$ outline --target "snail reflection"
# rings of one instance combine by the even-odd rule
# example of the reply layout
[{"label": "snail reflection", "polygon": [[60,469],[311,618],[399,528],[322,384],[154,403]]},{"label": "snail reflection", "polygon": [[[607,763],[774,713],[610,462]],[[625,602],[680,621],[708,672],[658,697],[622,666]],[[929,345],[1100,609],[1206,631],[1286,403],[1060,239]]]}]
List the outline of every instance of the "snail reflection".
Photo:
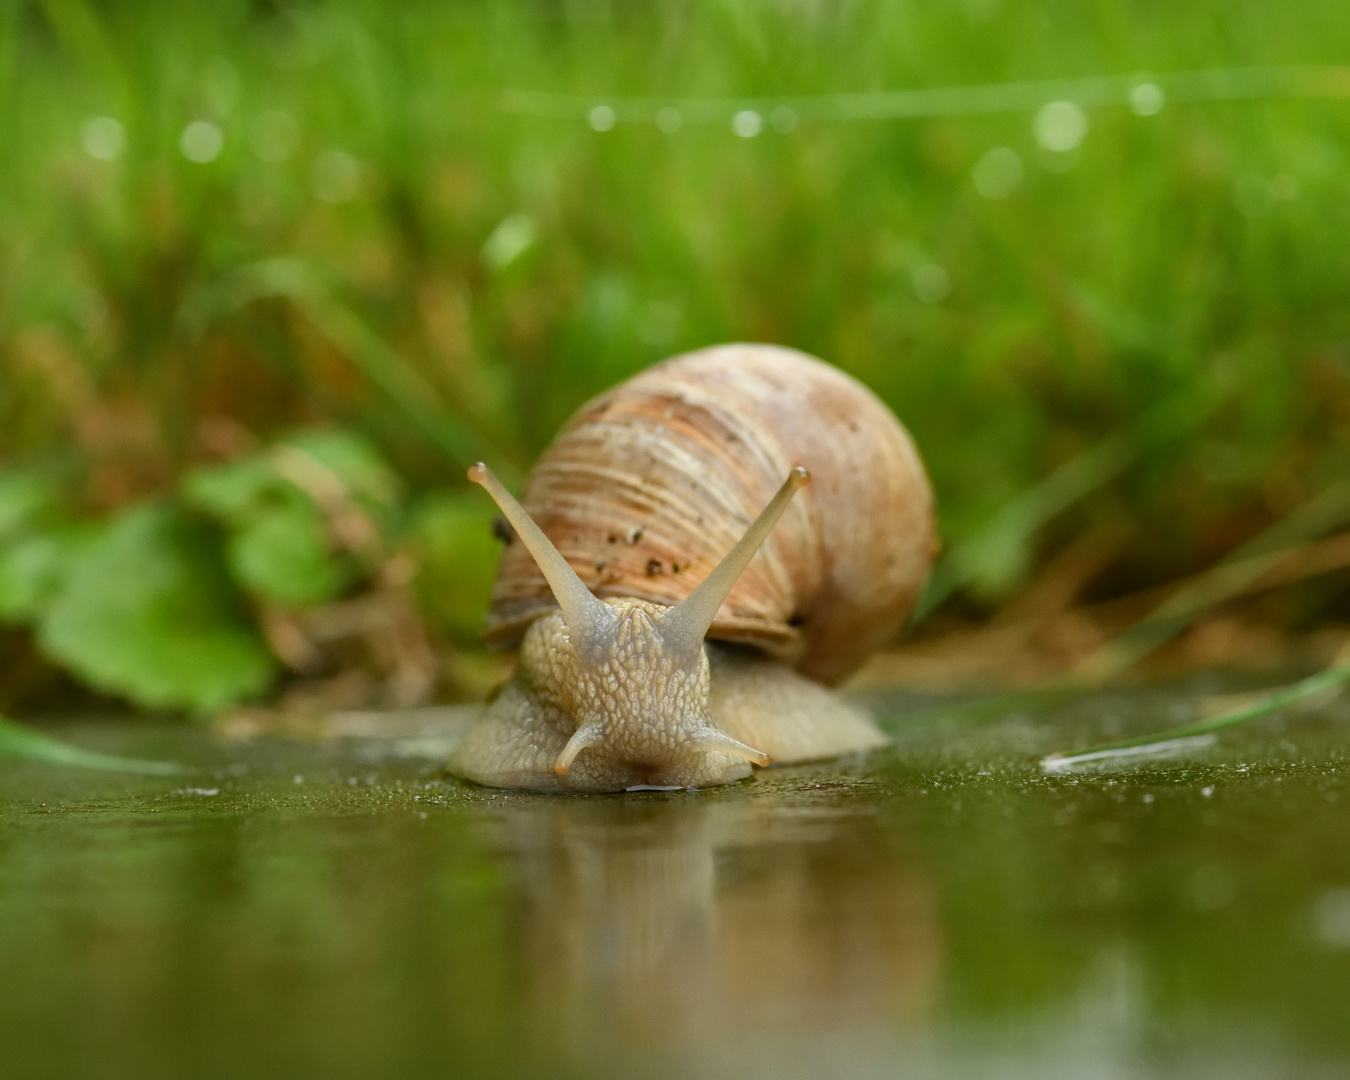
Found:
[{"label": "snail reflection", "polygon": [[502,827],[518,921],[514,935],[524,960],[536,1040],[582,1057],[596,1049],[699,1056],[772,1035],[776,1045],[826,1036],[886,1040],[926,1025],[940,961],[940,943],[930,886],[915,864],[889,852],[883,830],[869,819],[833,807],[769,805],[757,799],[716,802],[668,795],[644,801],[552,801],[512,807]]}]

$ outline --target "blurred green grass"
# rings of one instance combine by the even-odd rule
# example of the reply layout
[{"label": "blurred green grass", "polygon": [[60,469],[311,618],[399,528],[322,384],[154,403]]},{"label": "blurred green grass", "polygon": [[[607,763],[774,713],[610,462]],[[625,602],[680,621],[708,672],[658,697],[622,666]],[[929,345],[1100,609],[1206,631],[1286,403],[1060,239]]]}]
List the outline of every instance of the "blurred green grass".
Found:
[{"label": "blurred green grass", "polygon": [[[727,124],[587,126],[583,103],[640,98],[771,97],[1254,66],[1339,63],[1350,35],[1350,8],[1327,0],[1290,3],[1011,3],[796,5],[757,3],[220,3],[207,7],[53,0],[7,4],[0,14],[0,122],[9,135],[0,163],[0,453],[14,465],[65,465],[86,512],[102,514],[174,491],[187,469],[252,451],[301,427],[339,424],[374,442],[416,498],[452,501],[466,461],[482,456],[518,477],[578,403],[669,353],[731,339],[788,343],[836,362],[875,389],[913,430],[937,485],[944,540],[958,549],[1042,480],[1123,431],[1136,448],[1038,527],[992,542],[949,603],[994,605],[1023,585],[1051,553],[1105,523],[1130,535],[1112,578],[1121,592],[1202,568],[1343,475],[1350,453],[1350,100],[1280,99],[1174,104],[1146,117],[1122,107],[1090,109],[1082,145],[1064,154],[1038,147],[1032,111],[895,121],[813,122],[739,138]],[[984,198],[972,178],[984,154],[1003,146],[1020,158],[1022,179],[1006,197]],[[564,95],[563,117],[527,116],[501,107],[505,91]],[[1305,617],[1339,613],[1336,589],[1320,589]],[[480,596],[487,560],[473,547],[466,591]],[[456,607],[452,634],[465,639],[465,614]]]}]

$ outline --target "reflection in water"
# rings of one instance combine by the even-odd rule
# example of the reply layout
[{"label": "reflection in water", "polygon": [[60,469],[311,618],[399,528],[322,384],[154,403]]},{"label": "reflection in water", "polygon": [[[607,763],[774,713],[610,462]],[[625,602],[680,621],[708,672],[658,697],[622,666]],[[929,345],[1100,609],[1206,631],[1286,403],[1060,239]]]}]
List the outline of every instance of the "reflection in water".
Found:
[{"label": "reflection in water", "polygon": [[941,954],[930,884],[869,816],[830,807],[769,806],[754,800],[701,801],[676,795],[636,809],[631,800],[543,800],[515,809],[501,825],[501,842],[510,854],[518,894],[519,947],[524,955],[537,1039],[582,1062],[599,1047],[621,1047],[640,1058],[711,1062],[752,1052],[759,1063],[810,1046],[817,1054],[889,1039],[922,1026],[930,1011]]},{"label": "reflection in water", "polygon": [[[1345,1076],[1350,1058],[1350,781],[1341,726],[1281,759],[1289,740],[1234,746],[1231,761],[1110,776],[1043,777],[1021,726],[942,733],[866,763],[780,770],[726,791],[594,798],[546,797],[457,786],[413,760],[341,755],[329,746],[269,743],[209,774],[212,797],[158,778],[66,773],[0,761],[0,1076],[97,1077],[111,1080],[420,1077],[757,1077],[1062,1078]],[[130,756],[187,759],[203,736],[175,728],[177,743],[162,749],[129,740],[101,747]]]}]

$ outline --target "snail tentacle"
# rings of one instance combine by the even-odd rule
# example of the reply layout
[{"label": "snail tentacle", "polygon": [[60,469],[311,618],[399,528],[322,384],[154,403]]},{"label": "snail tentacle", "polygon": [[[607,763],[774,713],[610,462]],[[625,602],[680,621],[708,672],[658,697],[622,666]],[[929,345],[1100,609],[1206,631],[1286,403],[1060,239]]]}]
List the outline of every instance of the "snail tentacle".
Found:
[{"label": "snail tentacle", "polygon": [[570,738],[554,764],[554,773],[559,776],[566,775],[576,757],[582,750],[600,743],[604,740],[604,729],[600,724],[594,723],[582,724]]},{"label": "snail tentacle", "polygon": [[782,486],[732,549],[688,597],[675,606],[662,613],[660,623],[662,637],[670,648],[690,650],[701,648],[704,639],[722,604],[740,576],[768,537],[797,490],[810,482],[810,475],[805,467],[798,465],[791,470]]},{"label": "snail tentacle", "polygon": [[467,474],[469,480],[483,487],[494,500],[539,567],[561,609],[569,630],[575,639],[591,649],[613,631],[616,621],[611,609],[602,601],[593,595],[545,534],[483,462],[471,466]]},{"label": "snail tentacle", "polygon": [[698,750],[706,752],[723,752],[748,761],[762,767],[768,767],[771,763],[770,756],[764,752],[742,743],[716,728],[708,726],[695,732],[691,742]]}]

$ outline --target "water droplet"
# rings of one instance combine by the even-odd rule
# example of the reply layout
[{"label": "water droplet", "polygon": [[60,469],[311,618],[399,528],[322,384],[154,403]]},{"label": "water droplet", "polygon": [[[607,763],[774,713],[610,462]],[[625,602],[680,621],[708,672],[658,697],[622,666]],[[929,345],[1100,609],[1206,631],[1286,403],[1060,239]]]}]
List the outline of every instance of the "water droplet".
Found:
[{"label": "water droplet", "polygon": [[1082,142],[1088,130],[1088,119],[1084,111],[1073,101],[1056,101],[1045,104],[1039,111],[1033,124],[1038,145],[1049,151],[1062,154],[1076,149]]},{"label": "water droplet", "polygon": [[217,125],[208,121],[198,120],[188,124],[181,134],[179,144],[183,156],[194,163],[204,164],[215,160],[222,151],[224,143],[224,134]]},{"label": "water droplet", "polygon": [[588,114],[588,124],[594,131],[601,132],[612,130],[617,121],[617,115],[614,109],[607,105],[602,104],[592,107]]},{"label": "water droplet", "polygon": [[758,136],[762,129],[762,117],[756,110],[741,110],[734,115],[731,122],[732,129],[737,136],[744,138],[752,138]]},{"label": "water droplet", "polygon": [[125,132],[122,124],[111,116],[93,116],[82,123],[80,134],[81,145],[87,155],[100,161],[113,161],[121,156],[125,148]]},{"label": "water droplet", "polygon": [[353,156],[340,150],[326,150],[315,159],[311,173],[312,186],[317,197],[323,201],[335,205],[349,201],[355,196],[360,185],[361,165]]},{"label": "water droplet", "polygon": [[1140,116],[1151,116],[1160,112],[1165,103],[1165,95],[1161,87],[1151,82],[1141,82],[1133,87],[1130,91],[1128,100],[1131,111]]},{"label": "water droplet", "polygon": [[509,216],[499,223],[483,244],[482,251],[483,258],[492,269],[500,271],[514,262],[534,244],[537,238],[537,229],[533,219],[528,213],[519,212]]},{"label": "water droplet", "polygon": [[917,298],[925,304],[938,304],[949,296],[952,284],[950,275],[946,269],[936,263],[927,263],[914,268],[911,277],[912,287]]}]

